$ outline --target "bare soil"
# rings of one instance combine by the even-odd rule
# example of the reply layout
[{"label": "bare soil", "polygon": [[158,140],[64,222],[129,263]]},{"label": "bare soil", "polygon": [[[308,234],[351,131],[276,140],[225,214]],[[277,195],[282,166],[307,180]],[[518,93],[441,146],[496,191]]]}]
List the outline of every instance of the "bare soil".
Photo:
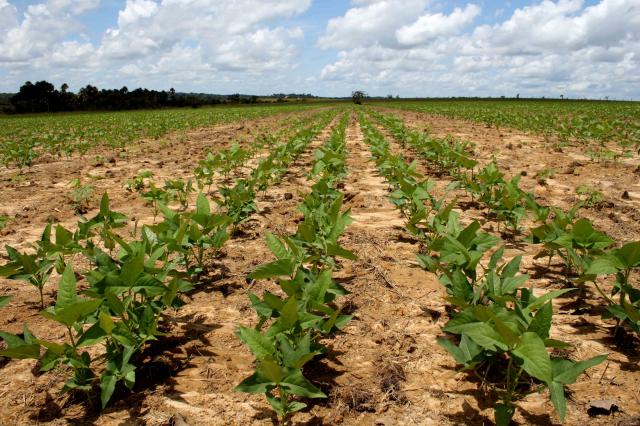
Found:
[{"label": "bare soil", "polygon": [[[351,293],[344,299],[345,311],[353,313],[355,319],[339,334],[327,342],[330,354],[310,364],[305,372],[329,397],[325,400],[310,400],[308,409],[294,416],[294,425],[391,425],[492,424],[491,400],[484,396],[477,382],[456,371],[453,359],[435,343],[447,318],[443,290],[434,276],[416,265],[417,242],[404,232],[404,221],[387,199],[388,187],[370,159],[359,125],[353,114],[347,131],[348,175],[344,182],[345,202],[355,220],[348,228],[341,244],[357,253],[358,261],[344,261],[336,277]],[[34,360],[0,362],[0,424],[171,425],[178,414],[190,425],[271,425],[277,422],[263,397],[233,392],[233,388],[253,370],[253,357],[234,335],[236,325],[255,325],[256,318],[246,294],[248,287],[256,293],[277,288],[270,282],[247,283],[246,276],[256,266],[272,258],[264,242],[265,233],[291,234],[302,215],[295,209],[311,184],[306,177],[313,158],[313,150],[328,138],[331,126],[327,127],[296,162],[280,184],[270,188],[257,199],[260,210],[225,247],[223,255],[203,284],[189,296],[189,303],[167,319],[167,336],[150,346],[133,392],[119,391],[111,407],[100,414],[78,396],[60,394],[65,372],[38,373]],[[113,200],[113,209],[150,224],[153,212],[137,195],[123,190],[124,183],[141,169],[153,170],[156,181],[168,177],[187,177],[207,149],[219,149],[240,138],[248,140],[260,132],[286,125],[286,117],[280,116],[186,133],[180,140],[150,141],[140,153],[95,167],[88,158],[36,165],[19,184],[11,181],[14,170],[0,170],[0,213],[16,218],[0,236],[0,243],[24,248],[36,240],[51,215],[71,229],[77,220],[66,199],[66,183],[75,176],[99,175],[105,177],[95,181],[97,195],[107,190]],[[522,185],[550,204],[566,207],[574,202],[574,188],[581,184],[604,185],[606,206],[583,211],[602,229],[621,242],[640,239],[637,196],[624,201],[616,194],[640,192],[639,177],[631,172],[635,164],[595,164],[579,156],[580,148],[568,148],[562,153],[552,152],[544,139],[505,130],[496,131],[464,122],[394,111],[417,129],[429,126],[435,135],[453,134],[476,142],[475,155],[485,163],[495,154],[501,168],[511,174],[526,171]],[[640,425],[640,359],[636,337],[630,336],[626,345],[611,339],[612,323],[601,321],[598,298],[593,294],[588,309],[576,313],[569,298],[556,302],[552,337],[574,344],[568,355],[576,360],[607,352],[610,358],[581,377],[570,389],[566,424]],[[0,312],[0,329],[16,333],[25,322],[36,335],[52,339],[62,338],[63,330],[57,330],[38,315],[37,294],[28,284],[0,279],[0,294],[12,294],[12,302]],[[533,277],[532,284],[542,292],[563,286],[557,264],[555,274],[537,273],[539,261],[532,260],[537,248],[516,243],[509,245],[509,255],[525,254],[524,267]],[[515,420],[519,424],[556,424],[558,420],[546,395],[532,395],[523,402]],[[599,399],[615,399],[621,411],[611,416],[588,417],[589,403]],[[463,221],[481,220],[486,231],[497,227],[480,209],[461,207]],[[541,186],[533,176],[543,167],[555,167],[556,176]],[[432,176],[441,191],[448,179]],[[47,304],[54,300],[53,288],[47,288]],[[392,149],[416,155],[394,143]],[[420,171],[428,175],[428,164],[421,162]],[[249,171],[243,168],[236,178]]]}]

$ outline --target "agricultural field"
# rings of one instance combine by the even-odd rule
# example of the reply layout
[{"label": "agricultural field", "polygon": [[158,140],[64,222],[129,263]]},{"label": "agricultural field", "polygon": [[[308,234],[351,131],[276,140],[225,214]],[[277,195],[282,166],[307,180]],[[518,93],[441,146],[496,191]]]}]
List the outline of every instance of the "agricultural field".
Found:
[{"label": "agricultural field", "polygon": [[635,103],[513,100],[335,103],[0,118],[0,424],[293,425],[509,424],[640,425],[640,107]]}]

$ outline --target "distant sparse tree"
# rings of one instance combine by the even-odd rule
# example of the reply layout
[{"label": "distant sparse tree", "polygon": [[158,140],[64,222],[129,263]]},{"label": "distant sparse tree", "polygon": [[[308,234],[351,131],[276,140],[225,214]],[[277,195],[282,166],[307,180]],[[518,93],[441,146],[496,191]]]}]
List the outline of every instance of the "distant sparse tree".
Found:
[{"label": "distant sparse tree", "polygon": [[355,104],[362,104],[362,103],[366,96],[366,93],[362,91],[353,91],[352,94],[352,99]]}]

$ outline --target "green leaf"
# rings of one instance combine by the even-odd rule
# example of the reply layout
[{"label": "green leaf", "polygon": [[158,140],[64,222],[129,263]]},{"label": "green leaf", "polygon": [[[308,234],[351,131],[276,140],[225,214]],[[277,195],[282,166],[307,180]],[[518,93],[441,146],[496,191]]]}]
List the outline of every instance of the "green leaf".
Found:
[{"label": "green leaf", "polygon": [[640,267],[640,241],[628,243],[616,251],[616,255],[624,264],[626,268],[636,267]]},{"label": "green leaf", "polygon": [[76,286],[76,281],[73,269],[70,265],[67,265],[64,270],[58,287],[57,298],[55,306],[55,310],[57,311],[67,307],[73,304],[77,301]]},{"label": "green leaf", "polygon": [[293,369],[286,377],[282,379],[280,386],[286,388],[289,393],[295,395],[310,398],[326,398],[326,395],[321,390],[316,387],[304,377],[300,369]]},{"label": "green leaf", "polygon": [[525,313],[529,314],[541,307],[549,301],[561,295],[576,289],[562,289],[560,290],[552,291],[545,294],[537,298],[531,303],[523,310]]},{"label": "green leaf", "polygon": [[282,380],[283,376],[282,368],[275,362],[271,360],[267,359],[260,362],[259,370],[263,376],[272,382],[278,384]]},{"label": "green leaf", "polygon": [[552,309],[552,302],[548,302],[539,309],[534,318],[529,325],[527,331],[535,333],[543,339],[547,339],[549,337],[549,333],[552,321],[553,310]]},{"label": "green leaf", "polygon": [[109,197],[107,193],[105,192],[102,197],[101,199],[100,208],[100,215],[104,217],[105,217],[109,216],[110,210],[109,201]]},{"label": "green leaf", "polygon": [[209,202],[207,198],[203,193],[199,193],[197,197],[196,206],[196,214],[205,216],[210,214],[210,206]]},{"label": "green leaf", "polygon": [[252,273],[249,274],[249,278],[254,279],[264,279],[283,276],[291,276],[293,272],[294,264],[290,259],[280,259],[273,262],[261,265],[255,269]]},{"label": "green leaf", "polygon": [[337,244],[327,246],[327,255],[332,256],[339,257],[350,260],[357,260],[357,256],[352,251],[345,249]]},{"label": "green leaf", "polygon": [[101,328],[99,323],[95,323],[95,324],[85,331],[77,342],[77,346],[80,347],[93,345],[105,339],[107,335],[105,331]]},{"label": "green leaf", "polygon": [[109,316],[106,312],[102,311],[99,316],[99,324],[102,330],[103,330],[108,334],[110,334],[115,326],[114,322],[110,315]]},{"label": "green leaf", "polygon": [[279,260],[287,258],[289,255],[284,244],[280,240],[280,239],[273,234],[269,232],[265,236],[267,246],[272,252],[276,257]]},{"label": "green leaf", "polygon": [[24,344],[19,346],[10,347],[4,350],[0,351],[0,356],[4,356],[9,358],[20,359],[38,359],[40,355],[40,344]]},{"label": "green leaf", "polygon": [[239,327],[237,334],[238,338],[249,347],[254,356],[260,360],[264,360],[269,358],[274,354],[275,350],[273,342],[267,337],[258,331],[247,327]]},{"label": "green leaf", "polygon": [[500,335],[492,327],[485,323],[481,322],[475,322],[471,323],[452,326],[447,326],[443,329],[448,332],[465,335],[467,336],[477,344],[482,347],[488,350],[495,350],[499,349],[507,351],[508,347],[502,340]]},{"label": "green leaf", "polygon": [[[10,302],[11,296],[0,296],[0,308],[4,307],[5,306]],[[1,277],[1,273],[0,275]]]},{"label": "green leaf", "polygon": [[576,362],[571,365],[566,367],[558,374],[553,376],[553,381],[563,384],[570,384],[575,383],[579,375],[583,373],[585,370],[601,363],[606,359],[608,355],[599,355],[584,361]]},{"label": "green leaf", "polygon": [[551,381],[548,385],[550,393],[550,399],[554,406],[560,418],[561,422],[563,422],[566,415],[566,401],[564,391],[564,385],[555,381]]},{"label": "green leaf", "polygon": [[592,261],[587,270],[584,274],[591,275],[604,275],[613,274],[620,270],[624,269],[624,266],[617,257],[613,255],[608,254],[603,256],[599,257]]},{"label": "green leaf", "polygon": [[102,374],[100,381],[101,395],[101,400],[102,408],[104,409],[108,403],[112,396],[115,389],[115,386],[118,380],[116,376],[106,372]]},{"label": "green leaf", "polygon": [[96,300],[91,300],[79,301],[57,311],[52,316],[45,313],[48,311],[42,311],[41,314],[46,317],[53,319],[69,327],[73,326],[77,321],[96,311],[102,303],[102,300],[98,299]]},{"label": "green leaf", "polygon": [[509,426],[513,417],[515,413],[515,406],[509,404],[497,403],[494,409],[495,420],[497,426]]},{"label": "green leaf", "polygon": [[126,286],[131,287],[134,285],[136,280],[144,270],[144,257],[145,253],[140,249],[133,257],[129,259],[124,263],[122,267],[120,276]]},{"label": "green leaf", "polygon": [[525,332],[522,336],[519,342],[512,352],[514,355],[523,360],[523,369],[530,375],[545,383],[550,383],[552,379],[552,370],[551,361],[543,340],[537,334],[530,332]]},{"label": "green leaf", "polygon": [[234,390],[240,392],[244,392],[252,394],[262,394],[266,393],[276,385],[274,383],[267,379],[258,372],[256,372],[242,381]]},{"label": "green leaf", "polygon": [[552,339],[547,338],[546,340],[545,338],[545,346],[549,348],[562,349],[570,348],[571,346],[570,344],[558,340]]},{"label": "green leaf", "polygon": [[290,297],[283,307],[280,313],[281,317],[280,318],[283,330],[288,330],[294,327],[294,326],[298,320],[298,303],[295,297]]}]

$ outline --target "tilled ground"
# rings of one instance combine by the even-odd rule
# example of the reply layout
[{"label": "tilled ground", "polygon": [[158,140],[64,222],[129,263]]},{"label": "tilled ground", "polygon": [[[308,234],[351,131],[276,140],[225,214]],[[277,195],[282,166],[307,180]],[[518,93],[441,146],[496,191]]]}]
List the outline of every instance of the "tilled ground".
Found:
[{"label": "tilled ground", "polygon": [[[348,174],[344,182],[345,202],[355,220],[347,229],[342,244],[359,255],[357,261],[343,261],[336,278],[352,293],[344,299],[345,307],[355,318],[341,333],[326,342],[330,354],[310,364],[305,373],[328,395],[327,400],[309,400],[309,409],[295,415],[294,424],[396,425],[492,424],[490,403],[473,380],[455,372],[455,362],[435,343],[447,318],[443,290],[434,276],[415,265],[417,242],[404,232],[404,221],[387,199],[388,187],[370,159],[357,119],[353,113],[347,130]],[[9,361],[0,370],[0,424],[72,423],[107,425],[137,424],[169,425],[177,413],[191,425],[218,425],[275,424],[274,416],[263,397],[233,392],[233,388],[253,370],[253,357],[234,335],[236,325],[254,325],[256,320],[245,292],[249,286],[258,294],[267,288],[275,292],[276,286],[267,282],[247,283],[245,277],[256,266],[272,258],[264,242],[265,233],[292,234],[301,215],[295,210],[311,183],[306,177],[313,158],[313,150],[327,140],[334,121],[298,159],[280,184],[257,197],[260,210],[224,248],[224,253],[205,281],[190,297],[189,304],[169,316],[167,336],[149,348],[134,392],[115,395],[114,405],[101,414],[86,409],[86,402],[57,394],[64,380],[62,373],[32,374],[36,370],[34,361]],[[576,348],[569,355],[577,359],[609,352],[609,360],[591,370],[572,387],[566,424],[640,424],[640,359],[633,347],[623,349],[609,338],[611,325],[600,320],[595,298],[592,309],[574,316],[570,298],[558,301],[552,336],[569,342]],[[107,178],[96,183],[115,193],[113,209],[149,221],[153,210],[120,188],[140,168],[151,169],[160,177],[187,176],[207,146],[223,147],[242,132],[254,134],[262,128],[279,126],[282,122],[275,117],[204,131],[173,143],[171,152],[149,150],[134,161],[97,168]],[[40,191],[28,194],[18,188],[3,188],[2,209],[7,213],[23,210],[31,221],[1,237],[0,242],[22,245],[37,239],[49,212],[70,226],[76,220],[54,195],[46,196],[47,188],[69,180],[62,167],[72,167],[71,175],[91,171],[91,164],[43,165],[43,171],[28,178]],[[550,158],[543,140],[510,132],[515,148],[504,148],[504,139],[492,139],[468,123],[451,121],[441,125],[447,134],[454,129],[477,143],[476,154],[484,162],[495,152],[500,166],[509,165],[514,174],[527,165],[529,180],[523,178],[524,186],[555,205],[569,202],[564,192],[544,192],[533,179],[538,156],[553,164],[572,161],[560,156]],[[49,329],[37,316],[36,293],[27,284],[0,280],[0,292],[15,295],[10,306],[1,312],[0,329],[17,332],[23,322],[49,338],[61,337],[62,331]],[[558,422],[546,395],[532,395],[522,403],[516,421],[521,424],[547,424]],[[589,210],[611,236],[624,235],[624,242],[640,237],[634,221],[614,223]],[[589,418],[586,411],[591,400],[608,398],[617,400],[622,412],[610,417]],[[486,231],[496,227],[479,209],[461,209],[462,221],[481,220]],[[429,124],[435,134],[441,120],[406,112],[407,123],[420,127]],[[524,267],[534,272],[533,247],[512,244],[508,254],[525,253]],[[563,284],[545,275],[531,281],[541,291],[558,288]],[[637,211],[637,204],[629,204],[632,213],[618,209],[624,203],[615,203],[612,212],[620,218]],[[623,168],[610,178],[608,166],[600,166],[600,176],[617,183]],[[557,173],[557,185],[573,185],[573,175]],[[532,141],[526,150],[516,147],[519,136]],[[428,164],[420,162],[420,171],[429,174]],[[447,178],[436,177],[440,191]],[[22,209],[25,205],[37,206],[36,210]],[[394,142],[393,151],[403,150]],[[404,149],[408,157],[416,155]]]}]

